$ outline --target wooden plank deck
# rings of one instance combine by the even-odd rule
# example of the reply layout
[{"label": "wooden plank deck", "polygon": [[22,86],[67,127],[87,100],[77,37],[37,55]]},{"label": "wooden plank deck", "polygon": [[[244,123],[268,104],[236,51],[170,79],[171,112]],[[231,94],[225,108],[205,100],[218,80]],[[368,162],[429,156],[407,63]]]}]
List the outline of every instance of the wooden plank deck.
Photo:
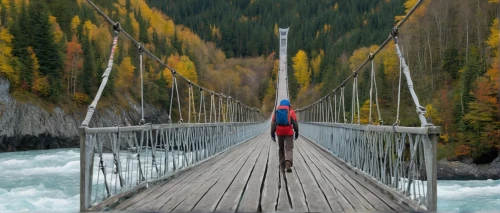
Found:
[{"label": "wooden plank deck", "polygon": [[154,186],[122,202],[113,209],[118,210],[175,212],[196,211],[245,212],[265,212],[280,211],[303,212],[322,212],[326,211],[339,212],[383,212],[391,212],[410,211],[407,207],[399,204],[370,185],[362,182],[359,178],[354,178],[347,168],[342,168],[341,164],[327,152],[301,137],[295,141],[294,154],[294,165],[292,173],[285,173],[279,169],[277,151],[277,143],[271,141],[267,131],[253,139],[199,165],[167,182]]}]

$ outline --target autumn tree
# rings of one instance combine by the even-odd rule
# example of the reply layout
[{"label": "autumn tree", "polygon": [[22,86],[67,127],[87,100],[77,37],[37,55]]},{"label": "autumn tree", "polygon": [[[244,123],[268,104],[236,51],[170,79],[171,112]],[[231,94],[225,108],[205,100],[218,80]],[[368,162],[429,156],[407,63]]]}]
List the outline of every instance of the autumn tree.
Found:
[{"label": "autumn tree", "polygon": [[304,91],[308,89],[310,81],[310,74],[309,63],[307,55],[304,50],[299,50],[296,55],[292,58],[293,64],[294,75],[296,76],[299,86],[300,84],[301,91]]},{"label": "autumn tree", "polygon": [[81,23],[81,21],[78,15],[76,15],[72,18],[71,23],[71,32],[76,35],[78,33],[78,29]]},{"label": "autumn tree", "polygon": [[[172,55],[167,59],[167,64],[171,67],[179,74],[189,79],[194,83],[198,84],[198,77],[194,63],[186,56]],[[164,69],[163,74],[164,75],[167,82],[169,82],[169,86],[173,86],[171,85],[172,79],[172,75],[170,70],[166,69]]]},{"label": "autumn tree", "polygon": [[135,67],[132,65],[131,58],[129,57],[124,57],[123,61],[120,64],[118,72],[118,78],[116,82],[116,87],[122,89],[130,89],[133,84],[133,79]]},{"label": "autumn tree", "polygon": [[82,68],[83,64],[83,59],[82,55],[83,53],[81,45],[78,41],[76,35],[73,35],[72,40],[67,45],[66,57],[65,66],[67,82],[67,93],[70,94],[70,90],[74,95],[76,92],[76,85],[77,77],[79,74],[79,70]]},{"label": "autumn tree", "polygon": [[6,76],[7,78],[11,83],[12,84],[17,85],[19,82],[19,74],[14,68],[11,64],[13,60],[12,49],[12,39],[13,37],[6,28],[0,27],[0,75]]}]

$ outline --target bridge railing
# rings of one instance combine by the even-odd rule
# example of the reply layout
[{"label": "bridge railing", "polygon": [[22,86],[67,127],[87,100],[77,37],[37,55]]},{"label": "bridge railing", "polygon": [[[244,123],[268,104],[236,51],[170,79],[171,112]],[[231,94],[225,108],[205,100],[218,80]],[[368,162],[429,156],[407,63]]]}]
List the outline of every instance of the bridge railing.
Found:
[{"label": "bridge railing", "polygon": [[269,121],[261,123],[229,123],[207,124],[164,124],[156,125],[148,124],[139,126],[94,128],[80,127],[81,141],[81,168],[85,168],[81,178],[81,201],[82,211],[89,210],[100,210],[133,192],[147,187],[151,183],[163,180],[194,165],[198,164],[263,132],[270,125]]},{"label": "bridge railing", "polygon": [[[409,68],[399,46],[399,29],[422,2],[424,0],[419,0],[403,19],[393,28],[388,37],[374,52],[368,54],[366,60],[356,69],[339,85],[328,94],[309,105],[296,109],[300,122],[301,134],[305,136],[333,154],[333,156],[361,175],[366,180],[393,197],[395,200],[403,202],[412,208],[419,211],[436,211],[437,207],[437,159],[437,137],[440,133],[440,128],[428,122],[425,116],[426,108],[421,105],[415,91]],[[399,81],[395,122],[392,126],[384,126],[379,101],[375,68],[375,57],[390,41],[394,42],[395,51],[400,63]],[[402,83],[402,78],[406,78],[408,89],[422,127],[406,127],[400,126],[400,114]],[[364,95],[368,103],[369,112],[363,114],[360,105],[360,90],[358,84],[359,75],[367,64],[371,64],[371,72],[369,78],[369,93]],[[350,109],[346,105],[346,88],[352,82],[352,90]],[[372,122],[376,114],[379,122]],[[346,114],[346,109],[351,111]]]},{"label": "bridge railing", "polygon": [[377,188],[391,195],[393,199],[403,202],[415,210],[435,210],[437,200],[436,193],[436,179],[437,175],[436,162],[437,137],[440,131],[440,127],[416,127],[382,126],[350,124],[300,122],[301,134],[330,152],[339,160],[346,163],[348,167],[362,175]]}]

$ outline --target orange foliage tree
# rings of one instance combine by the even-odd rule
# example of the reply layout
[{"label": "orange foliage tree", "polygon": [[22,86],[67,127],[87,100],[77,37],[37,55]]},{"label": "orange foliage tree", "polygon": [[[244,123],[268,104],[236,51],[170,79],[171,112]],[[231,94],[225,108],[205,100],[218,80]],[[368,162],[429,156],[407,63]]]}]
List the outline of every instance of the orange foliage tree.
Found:
[{"label": "orange foliage tree", "polygon": [[67,92],[69,95],[71,91],[74,95],[76,91],[76,82],[78,74],[78,71],[82,69],[83,65],[83,59],[82,55],[83,53],[81,44],[79,43],[77,38],[74,34],[71,41],[67,43],[67,47],[66,56],[65,67],[67,82]]}]

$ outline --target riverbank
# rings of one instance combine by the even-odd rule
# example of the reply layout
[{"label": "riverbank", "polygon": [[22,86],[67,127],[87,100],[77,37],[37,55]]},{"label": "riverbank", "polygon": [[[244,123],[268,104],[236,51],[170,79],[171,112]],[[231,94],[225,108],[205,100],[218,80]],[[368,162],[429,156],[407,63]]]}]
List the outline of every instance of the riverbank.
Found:
[{"label": "riverbank", "polygon": [[[0,77],[0,152],[55,149],[60,148],[79,148],[79,140],[78,129],[86,113],[86,106],[81,106],[73,111],[65,110],[60,106],[42,107],[34,101],[17,101],[10,93],[10,82]],[[122,105],[109,103],[105,106],[98,107],[91,121],[89,126],[94,127],[119,125],[124,126],[137,125],[141,118],[141,105],[125,94]],[[145,103],[144,113],[147,122],[158,123],[168,123],[168,115],[165,109],[160,109]]]},{"label": "riverbank", "polygon": [[462,162],[458,161],[448,161],[445,159],[440,160],[437,165],[438,167],[437,176],[438,180],[483,180],[494,179],[492,180],[500,179],[500,157],[498,157],[489,164],[484,164],[478,165],[473,163],[471,160]]}]

